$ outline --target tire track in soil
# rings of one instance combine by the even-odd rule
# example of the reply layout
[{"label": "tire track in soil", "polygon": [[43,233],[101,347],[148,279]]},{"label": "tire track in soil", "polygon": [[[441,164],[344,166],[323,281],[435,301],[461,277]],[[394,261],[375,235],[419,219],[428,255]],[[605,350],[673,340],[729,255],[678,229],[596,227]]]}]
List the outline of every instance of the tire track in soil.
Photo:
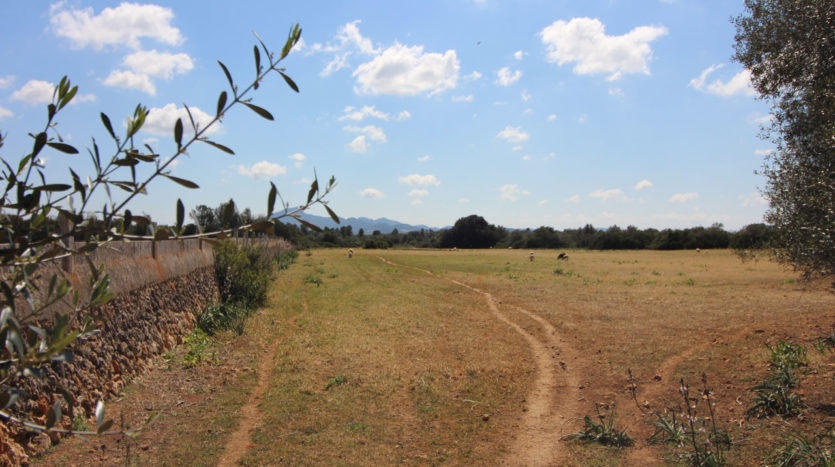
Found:
[{"label": "tire track in soil", "polygon": [[[227,442],[223,453],[216,464],[221,467],[229,467],[236,466],[239,460],[245,455],[247,450],[251,445],[251,435],[259,425],[261,420],[261,414],[258,407],[269,386],[275,363],[279,343],[280,339],[274,339],[261,361],[258,368],[258,380],[254,389],[247,402],[241,409],[241,415],[237,430],[231,434]],[[303,307],[304,313],[308,311],[307,295],[305,290],[303,297]],[[290,325],[294,322],[296,318],[291,318]]]},{"label": "tire track in soil", "polygon": [[383,262],[394,266],[411,268],[467,289],[483,296],[493,316],[511,328],[525,339],[531,351],[531,361],[536,371],[532,387],[526,397],[526,410],[520,422],[520,428],[505,458],[501,461],[501,465],[528,466],[558,465],[565,462],[565,452],[560,441],[565,423],[578,413],[579,406],[579,376],[576,371],[569,371],[564,361],[577,361],[579,354],[564,341],[549,322],[537,314],[519,307],[512,308],[536,322],[544,333],[542,339],[528,332],[499,309],[501,302],[495,299],[492,294],[456,280],[440,277],[428,270],[394,263],[381,257],[377,257]]}]

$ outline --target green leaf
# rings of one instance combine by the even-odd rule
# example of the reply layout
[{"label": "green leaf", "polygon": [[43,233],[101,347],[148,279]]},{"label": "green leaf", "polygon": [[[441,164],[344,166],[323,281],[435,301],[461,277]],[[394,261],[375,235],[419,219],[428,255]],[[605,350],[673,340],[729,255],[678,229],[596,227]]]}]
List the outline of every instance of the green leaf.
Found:
[{"label": "green leaf", "polygon": [[111,136],[114,140],[118,140],[114,132],[111,122],[109,118],[106,114],[102,112],[100,115],[103,124]]},{"label": "green leaf", "polygon": [[174,138],[179,150],[182,146],[183,126],[182,119],[178,118],[175,124],[174,131]]},{"label": "green leaf", "polygon": [[223,90],[218,97],[216,113],[216,116],[220,116],[225,106],[227,99],[227,93]]},{"label": "green leaf", "polygon": [[332,219],[338,224],[340,224],[340,222],[339,218],[327,205],[323,203],[323,205],[331,218]]},{"label": "green leaf", "polygon": [[225,152],[232,155],[235,155],[234,151],[229,148],[226,146],[209,140],[203,139],[201,141]]},{"label": "green leaf", "polygon": [[117,159],[113,161],[113,164],[119,166],[133,166],[138,165],[140,161],[138,159],[131,157],[125,157],[127,158]]},{"label": "green leaf", "polygon": [[270,112],[269,112],[265,109],[250,103],[244,103],[245,105],[258,114],[262,117],[268,120],[274,120],[274,118]]},{"label": "green leaf", "polygon": [[268,206],[267,215],[268,217],[273,214],[277,193],[277,189],[273,182],[271,182],[271,187],[270,191],[268,195]]},{"label": "green leaf", "polygon": [[260,54],[259,50],[257,46],[253,46],[253,50],[255,62],[256,74],[256,78],[260,73],[261,69],[260,62]]},{"label": "green leaf", "polygon": [[283,77],[285,81],[295,92],[299,93],[299,89],[295,82],[288,76],[282,72],[279,72],[282,77]]},{"label": "green leaf", "polygon": [[222,69],[227,78],[228,81],[233,92],[234,93],[235,86],[233,80],[229,71],[225,65],[222,62],[218,61],[218,63]]},{"label": "green leaf", "polygon": [[52,428],[61,417],[62,413],[61,412],[60,404],[57,400],[47,414],[46,427],[48,429]]},{"label": "green leaf", "polygon": [[32,157],[36,156],[42,149],[46,145],[47,141],[47,136],[45,132],[41,132],[35,136],[35,142],[33,146]]},{"label": "green leaf", "polygon": [[162,174],[167,178],[187,188],[196,189],[200,187],[197,184],[191,181],[170,175]]},{"label": "green leaf", "polygon": [[318,190],[318,180],[315,179],[311,184],[307,199],[307,204],[310,204]]},{"label": "green leaf", "polygon": [[184,220],[184,206],[181,200],[182,199],[178,199],[176,209],[176,228],[179,233],[181,231]]},{"label": "green leaf", "polygon": [[111,418],[97,427],[97,434],[101,434],[105,432],[109,429],[110,429],[114,422]]},{"label": "green leaf", "polygon": [[78,86],[74,86],[74,87],[70,89],[68,93],[63,96],[59,104],[58,109],[59,110],[61,109],[69,103],[73,98],[76,94],[78,89]]},{"label": "green leaf", "polygon": [[274,228],[274,224],[268,220],[261,220],[250,225],[249,230],[254,231],[264,231],[268,229]]},{"label": "green leaf", "polygon": [[318,226],[302,219],[298,217],[294,217],[298,222],[316,232],[322,232],[322,229]]},{"label": "green leaf", "polygon": [[67,190],[72,189],[72,186],[65,184],[51,184],[47,185],[44,185],[32,188],[36,191],[45,191],[50,192],[63,191]]},{"label": "green leaf", "polygon": [[77,154],[79,151],[74,147],[68,144],[56,142],[51,142],[46,144],[54,149],[55,149],[68,154]]}]

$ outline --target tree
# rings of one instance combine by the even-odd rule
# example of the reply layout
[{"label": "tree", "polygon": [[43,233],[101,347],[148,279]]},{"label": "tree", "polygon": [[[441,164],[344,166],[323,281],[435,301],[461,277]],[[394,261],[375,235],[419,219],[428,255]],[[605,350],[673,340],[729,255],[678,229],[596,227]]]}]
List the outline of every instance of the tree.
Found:
[{"label": "tree", "polygon": [[494,246],[500,238],[500,233],[496,226],[488,223],[483,217],[476,215],[471,215],[457,220],[453,227],[442,234],[440,244],[440,248],[449,248],[453,247],[462,248],[488,248]]},{"label": "tree", "polygon": [[[76,165],[70,168],[67,184],[48,179],[39,162],[39,155],[47,151],[78,155],[78,149],[62,140],[56,129],[57,117],[73,99],[79,89],[66,77],[61,79],[47,108],[45,125],[30,135],[33,141],[32,151],[11,162],[4,155],[0,169],[0,179],[5,187],[0,198],[0,233],[3,245],[0,249],[0,266],[4,268],[0,291],[0,337],[4,344],[0,361],[0,419],[20,424],[29,430],[63,432],[59,424],[66,413],[73,419],[73,396],[59,388],[54,401],[45,414],[45,424],[36,424],[11,412],[20,408],[21,387],[31,378],[41,378],[47,365],[73,360],[71,345],[76,338],[94,332],[92,318],[84,311],[105,304],[112,296],[108,289],[109,278],[101,266],[90,264],[89,293],[74,291],[65,275],[45,273],[44,263],[61,258],[84,255],[109,243],[137,239],[157,241],[182,235],[185,209],[180,199],[176,204],[176,227],[154,227],[151,238],[131,234],[133,226],[149,226],[150,218],[132,214],[128,207],[135,197],[146,192],[152,182],[164,178],[190,189],[198,188],[196,183],[170,175],[170,165],[197,143],[206,144],[233,155],[232,149],[207,138],[207,130],[219,122],[232,107],[245,106],[265,119],[274,120],[269,111],[252,103],[251,95],[269,74],[278,73],[290,88],[298,93],[298,88],[280,65],[300,39],[301,30],[297,24],[290,32],[282,50],[276,55],[261,42],[253,48],[255,76],[248,86],[238,86],[223,63],[218,62],[229,84],[230,90],[219,93],[214,119],[200,127],[190,118],[188,124],[178,119],[172,130],[172,150],[169,157],[162,157],[148,145],[136,147],[134,143],[150,112],[139,104],[118,134],[106,113],[99,116],[114,144],[112,153],[105,153],[93,140],[88,151],[92,168],[89,176],[82,178],[77,172],[85,173]],[[322,188],[315,176],[305,203],[292,210],[284,202],[281,217],[299,217],[301,212],[315,204],[321,204],[338,224],[338,219],[324,199],[335,187],[335,179]],[[105,415],[101,400],[95,410],[96,428],[91,434],[107,432],[113,424]],[[267,214],[272,216],[279,193],[272,183],[267,198]],[[271,229],[274,223],[266,221],[239,227],[253,230]],[[92,220],[82,216],[93,209],[103,198],[104,204]],[[183,132],[189,123],[192,131],[191,136]],[[43,322],[46,309],[50,315],[49,322]],[[150,170],[136,171],[142,163]],[[3,145],[3,136],[0,132],[0,149]],[[69,239],[82,239],[73,245]],[[201,213],[196,211],[195,220],[199,220]],[[231,211],[237,212],[230,200]]]},{"label": "tree", "polygon": [[835,274],[835,32],[835,3],[831,0],[746,0],[744,13],[734,19],[736,30],[735,58],[750,71],[752,84],[761,97],[772,102],[774,120],[765,133],[776,143],[777,149],[765,162],[763,172],[767,180],[764,192],[770,203],[765,220],[774,226],[775,253],[779,261],[788,264],[808,278]]}]

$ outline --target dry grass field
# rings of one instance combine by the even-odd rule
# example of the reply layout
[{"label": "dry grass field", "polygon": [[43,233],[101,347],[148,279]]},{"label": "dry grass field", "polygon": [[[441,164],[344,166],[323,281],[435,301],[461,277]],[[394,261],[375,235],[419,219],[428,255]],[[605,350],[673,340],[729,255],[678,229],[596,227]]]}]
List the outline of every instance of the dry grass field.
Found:
[{"label": "dry grass field", "polygon": [[[44,465],[114,464],[125,461],[137,465],[258,465],[373,465],[403,463],[421,465],[661,465],[680,460],[676,446],[647,444],[653,432],[647,410],[681,406],[680,377],[696,391],[706,373],[715,405],[715,423],[729,430],[733,443],[727,458],[734,465],[762,465],[788,428],[810,433],[835,421],[835,355],[814,350],[814,341],[831,333],[835,324],[835,296],[826,284],[803,284],[769,261],[741,263],[731,252],[568,251],[569,259],[557,261],[557,251],[536,251],[533,263],[525,250],[448,251],[362,250],[349,259],[343,250],[316,250],[276,276],[269,307],[256,312],[242,336],[224,335],[203,351],[206,361],[190,369],[182,365],[185,346],[160,361],[107,410],[138,421],[154,410],[161,415],[138,439],[125,443],[67,441],[39,461]],[[796,389],[809,407],[798,418],[745,418],[753,396],[748,389],[767,375],[769,350],[765,347],[784,339],[807,346],[809,363]],[[615,424],[636,440],[633,447],[621,449],[559,439],[582,428],[582,416],[594,414],[596,404],[615,409]],[[639,405],[632,401],[627,370],[633,370]]]}]

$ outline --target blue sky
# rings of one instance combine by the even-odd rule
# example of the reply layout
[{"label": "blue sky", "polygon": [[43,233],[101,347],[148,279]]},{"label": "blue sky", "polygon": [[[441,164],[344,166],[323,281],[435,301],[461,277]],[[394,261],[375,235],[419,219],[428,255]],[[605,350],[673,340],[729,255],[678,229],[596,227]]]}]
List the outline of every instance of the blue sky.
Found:
[{"label": "blue sky", "polygon": [[[769,116],[769,105],[755,97],[744,69],[732,61],[734,28],[729,19],[742,11],[742,0],[640,0],[536,1],[462,0],[321,2],[220,1],[127,3],[70,0],[65,2],[8,2],[0,19],[0,129],[7,139],[1,155],[15,163],[30,147],[29,132],[41,131],[52,86],[65,74],[79,87],[79,97],[60,115],[58,130],[67,141],[83,149],[95,138],[106,154],[112,147],[97,115],[105,111],[114,122],[123,122],[139,102],[151,108],[151,117],[138,137],[164,156],[173,153],[172,127],[183,105],[212,114],[218,94],[228,86],[216,60],[222,60],[241,84],[253,76],[254,30],[274,49],[280,49],[292,24],[301,23],[303,41],[284,63],[302,92],[295,94],[275,75],[255,94],[253,102],[268,109],[277,119],[269,123],[243,107],[233,110],[211,136],[237,153],[234,157],[202,144],[178,161],[172,175],[194,180],[202,188],[192,191],[162,179],[130,207],[161,222],[173,222],[177,197],[189,208],[201,203],[214,206],[230,198],[259,214],[265,212],[270,180],[291,204],[303,200],[315,169],[321,180],[334,175],[339,183],[329,204],[341,217],[386,217],[414,224],[445,226],[473,213],[501,226],[573,228],[592,222],[595,226],[686,227],[722,222],[730,230],[761,221],[766,205],[758,190],[765,180],[754,173],[773,146],[757,137]],[[87,156],[45,152],[43,164],[51,182],[67,181],[67,166],[87,175],[92,170]]]}]

